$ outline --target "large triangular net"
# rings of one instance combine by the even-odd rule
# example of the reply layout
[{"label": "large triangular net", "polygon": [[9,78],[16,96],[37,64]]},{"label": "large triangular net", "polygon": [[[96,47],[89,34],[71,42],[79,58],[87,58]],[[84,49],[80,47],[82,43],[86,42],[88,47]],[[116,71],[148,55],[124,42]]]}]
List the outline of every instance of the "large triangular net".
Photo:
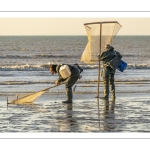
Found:
[{"label": "large triangular net", "polygon": [[26,96],[20,98],[12,101],[7,104],[19,104],[28,103],[32,103],[34,101],[45,92],[48,90],[41,90],[41,91],[30,94]]},{"label": "large triangular net", "polygon": [[88,40],[88,42],[84,51],[82,54],[81,58],[81,62],[84,62],[88,64],[94,64],[98,62],[98,55],[100,51],[102,53],[106,44],[112,44],[112,40],[113,41],[115,36],[118,32],[121,27],[121,25],[117,22],[115,21],[111,21],[113,22],[100,22],[88,23],[84,24],[85,29],[86,29]]},{"label": "large triangular net", "polygon": [[10,102],[7,103],[10,104],[17,104],[32,103],[34,101],[44,93],[48,91],[50,89],[56,87],[65,83],[65,82],[60,83],[62,84],[51,86],[53,87],[49,87],[40,91],[36,92],[30,94],[19,98],[15,100],[13,100]]}]

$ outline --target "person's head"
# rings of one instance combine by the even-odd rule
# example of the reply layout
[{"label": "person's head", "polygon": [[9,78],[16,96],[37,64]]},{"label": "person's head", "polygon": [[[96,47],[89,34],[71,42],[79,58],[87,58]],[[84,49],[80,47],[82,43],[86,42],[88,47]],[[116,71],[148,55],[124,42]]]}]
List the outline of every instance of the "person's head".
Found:
[{"label": "person's head", "polygon": [[106,44],[105,46],[105,50],[109,50],[111,46],[109,45],[111,44]]},{"label": "person's head", "polygon": [[57,73],[56,70],[57,65],[53,65],[51,64],[49,68],[49,70],[52,75]]}]

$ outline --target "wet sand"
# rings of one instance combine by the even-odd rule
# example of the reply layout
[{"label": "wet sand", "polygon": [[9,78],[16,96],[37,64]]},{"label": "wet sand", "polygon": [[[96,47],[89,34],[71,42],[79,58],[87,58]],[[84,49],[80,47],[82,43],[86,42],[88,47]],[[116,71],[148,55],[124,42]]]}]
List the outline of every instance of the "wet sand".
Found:
[{"label": "wet sand", "polygon": [[[60,92],[57,96],[53,93],[47,92],[40,96],[40,98],[35,101],[31,104],[13,105],[7,105],[4,97],[0,104],[0,111],[1,115],[0,120],[0,132],[3,133],[17,132],[22,133],[26,132],[31,133],[61,132],[84,133],[95,133],[99,132],[108,133],[114,132],[118,133],[122,133],[126,132],[128,133],[135,132],[139,133],[146,132],[150,132],[150,106],[149,108],[150,100],[149,95],[145,93],[117,93],[117,97],[115,101],[110,100],[106,101],[95,98],[96,93],[80,93],[78,90],[74,92],[74,99],[72,104],[63,104],[62,102],[66,97],[65,93]],[[102,96],[102,93],[99,95]]]}]

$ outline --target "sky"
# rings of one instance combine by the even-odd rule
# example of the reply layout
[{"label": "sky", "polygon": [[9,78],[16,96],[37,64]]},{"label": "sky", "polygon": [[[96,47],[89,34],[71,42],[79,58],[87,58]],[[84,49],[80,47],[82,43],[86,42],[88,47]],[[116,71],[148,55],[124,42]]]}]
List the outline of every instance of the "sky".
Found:
[{"label": "sky", "polygon": [[0,9],[0,36],[7,35],[50,35],[48,36],[57,35],[86,35],[85,29],[83,25],[85,23],[107,21],[118,21],[122,26],[117,35],[150,35],[150,16],[149,5],[148,0],[136,1],[136,2],[129,0],[109,0],[105,1],[93,0],[88,0],[84,1],[78,0],[74,1],[66,0],[57,0],[53,1],[45,0],[12,0],[6,0],[1,2]]},{"label": "sky", "polygon": [[118,21],[122,26],[117,35],[150,35],[150,18],[146,18],[130,17],[121,17],[123,18],[117,17],[105,17],[101,18],[97,17],[89,17],[91,18],[85,17],[35,17],[4,17],[0,17],[0,28],[1,28],[0,32],[0,36],[7,35],[58,35],[86,35],[86,32],[83,24],[86,23],[94,22],[111,21]]}]

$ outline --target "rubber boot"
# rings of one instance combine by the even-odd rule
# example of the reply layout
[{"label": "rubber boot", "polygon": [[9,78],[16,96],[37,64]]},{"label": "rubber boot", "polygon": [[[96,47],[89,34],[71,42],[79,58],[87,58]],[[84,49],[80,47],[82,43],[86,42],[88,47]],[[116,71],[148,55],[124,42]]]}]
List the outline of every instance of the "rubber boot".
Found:
[{"label": "rubber boot", "polygon": [[72,103],[72,99],[73,97],[72,92],[72,88],[66,88],[66,92],[67,100],[66,101],[62,101],[62,103]]}]

